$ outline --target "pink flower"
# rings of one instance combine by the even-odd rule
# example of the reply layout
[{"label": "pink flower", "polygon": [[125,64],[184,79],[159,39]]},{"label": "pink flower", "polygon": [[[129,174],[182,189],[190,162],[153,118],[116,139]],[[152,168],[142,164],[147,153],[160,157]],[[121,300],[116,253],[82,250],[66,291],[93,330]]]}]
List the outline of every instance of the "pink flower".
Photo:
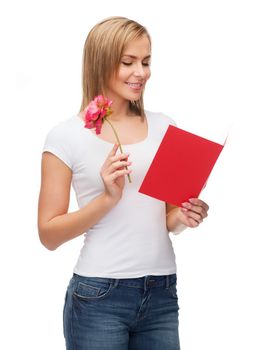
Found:
[{"label": "pink flower", "polygon": [[85,127],[91,129],[95,127],[96,129],[96,134],[100,134],[101,132],[102,123],[103,123],[105,117],[111,115],[112,111],[110,107],[111,106],[113,102],[107,98],[106,98],[101,95],[95,97],[93,101],[91,101],[89,105],[84,109],[84,115]]},{"label": "pink flower", "polygon": [[[96,134],[100,134],[102,125],[105,120],[109,123],[112,128],[117,140],[121,153],[123,153],[122,147],[118,136],[116,131],[111,123],[107,118],[112,112],[111,106],[113,102],[107,98],[101,95],[98,95],[89,104],[84,110],[84,119],[85,123],[84,127],[89,129],[96,128]],[[129,182],[131,183],[131,179],[129,174],[127,174]]]}]

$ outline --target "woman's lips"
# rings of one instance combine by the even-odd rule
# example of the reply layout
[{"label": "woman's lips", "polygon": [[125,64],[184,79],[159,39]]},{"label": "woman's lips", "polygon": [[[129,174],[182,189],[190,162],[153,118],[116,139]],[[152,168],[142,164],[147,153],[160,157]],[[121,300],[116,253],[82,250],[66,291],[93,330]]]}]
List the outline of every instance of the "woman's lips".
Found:
[{"label": "woman's lips", "polygon": [[126,82],[127,85],[133,90],[134,90],[138,91],[142,89],[143,85],[143,83],[134,83]]}]

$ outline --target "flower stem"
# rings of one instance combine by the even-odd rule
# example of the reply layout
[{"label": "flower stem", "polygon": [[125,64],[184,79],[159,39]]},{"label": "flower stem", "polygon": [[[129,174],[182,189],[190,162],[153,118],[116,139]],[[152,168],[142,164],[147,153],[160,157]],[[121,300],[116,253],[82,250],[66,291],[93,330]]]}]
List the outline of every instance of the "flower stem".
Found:
[{"label": "flower stem", "polygon": [[[105,117],[103,119],[107,121],[110,125],[111,126],[116,137],[117,141],[119,145],[120,152],[123,153],[123,151],[120,140],[119,139],[119,138],[115,129],[109,120]],[[127,174],[127,176],[130,184],[132,182],[131,179],[130,174]],[[125,168],[128,170],[127,165]]]}]

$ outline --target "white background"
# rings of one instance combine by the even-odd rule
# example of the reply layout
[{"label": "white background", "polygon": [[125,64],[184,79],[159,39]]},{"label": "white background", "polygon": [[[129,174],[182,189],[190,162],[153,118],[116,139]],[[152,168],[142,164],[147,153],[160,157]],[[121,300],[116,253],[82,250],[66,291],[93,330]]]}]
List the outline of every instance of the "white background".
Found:
[{"label": "white background", "polygon": [[[99,20],[112,15],[122,15],[138,21],[147,27],[153,39],[152,77],[146,88],[145,101],[147,110],[164,112],[173,118],[181,128],[222,143],[230,129],[228,141],[201,196],[210,206],[209,217],[198,229],[189,229],[172,239],[177,258],[180,313],[180,333],[182,350],[255,350],[260,348],[259,331],[260,318],[259,249],[259,158],[260,144],[257,123],[260,113],[259,103],[260,91],[260,68],[259,37],[260,29],[258,1],[209,0],[151,1],[27,1],[18,2],[9,13],[8,23],[10,30],[2,31],[10,56],[2,70],[16,75],[16,93],[8,99],[3,98],[2,105],[6,107],[2,114],[1,143],[1,195],[2,199],[1,262],[1,317],[5,327],[0,340],[0,349],[65,349],[62,331],[62,313],[65,291],[82,244],[83,236],[65,244],[53,252],[47,251],[39,242],[37,228],[37,209],[40,180],[41,149],[47,132],[57,123],[77,113],[81,102],[81,69],[83,45],[88,32]],[[78,210],[73,191],[69,211]],[[5,83],[6,89],[13,88],[9,78]]]}]

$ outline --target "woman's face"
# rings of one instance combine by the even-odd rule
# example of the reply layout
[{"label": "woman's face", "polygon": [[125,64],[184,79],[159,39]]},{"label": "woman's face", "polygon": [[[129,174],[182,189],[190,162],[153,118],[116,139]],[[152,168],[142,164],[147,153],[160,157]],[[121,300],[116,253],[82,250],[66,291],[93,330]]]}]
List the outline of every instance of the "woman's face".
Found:
[{"label": "woman's face", "polygon": [[119,67],[118,74],[110,80],[108,88],[107,95],[110,99],[115,100],[121,99],[130,101],[139,100],[144,89],[145,85],[151,74],[150,69],[151,49],[149,39],[144,35],[138,39],[131,41],[125,49],[123,53]]}]

